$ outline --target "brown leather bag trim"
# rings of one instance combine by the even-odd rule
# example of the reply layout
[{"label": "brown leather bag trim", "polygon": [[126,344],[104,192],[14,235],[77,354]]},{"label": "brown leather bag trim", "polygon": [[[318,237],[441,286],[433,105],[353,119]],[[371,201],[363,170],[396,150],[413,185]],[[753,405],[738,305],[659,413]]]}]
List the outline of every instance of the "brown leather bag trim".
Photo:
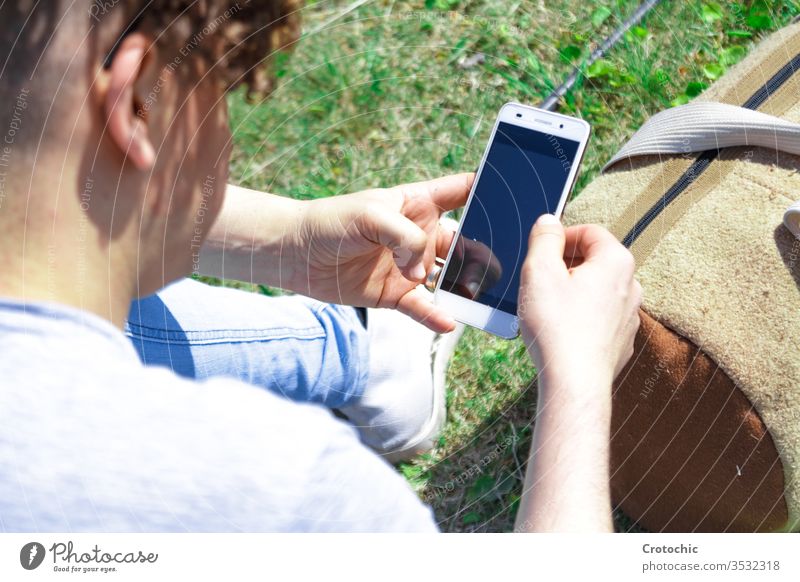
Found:
[{"label": "brown leather bag trim", "polygon": [[635,356],[620,375],[614,386],[611,451],[611,486],[614,503],[638,523],[651,530],[679,532],[702,531],[777,531],[787,526],[788,510],[784,494],[784,474],[780,457],[767,427],[747,397],[703,351],[642,311],[640,328],[635,343]]}]

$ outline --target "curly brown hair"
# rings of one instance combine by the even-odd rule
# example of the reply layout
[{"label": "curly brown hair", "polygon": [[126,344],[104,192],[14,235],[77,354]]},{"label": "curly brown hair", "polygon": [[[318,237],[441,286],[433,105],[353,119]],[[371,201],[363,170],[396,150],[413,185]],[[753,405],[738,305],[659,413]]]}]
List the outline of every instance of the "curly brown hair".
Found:
[{"label": "curly brown hair", "polygon": [[129,24],[127,31],[138,25],[146,26],[157,38],[167,36],[170,43],[197,50],[210,62],[228,89],[244,84],[250,93],[267,94],[272,88],[272,78],[262,63],[278,50],[287,49],[298,39],[300,32],[299,10],[302,0],[140,0],[123,2]]},{"label": "curly brown hair", "polygon": [[36,148],[36,138],[59,138],[61,111],[68,114],[74,107],[76,102],[67,98],[73,87],[80,87],[80,76],[85,73],[76,54],[81,49],[89,59],[105,59],[130,31],[141,29],[152,35],[166,61],[178,56],[202,59],[227,90],[245,84],[250,96],[266,94],[272,89],[272,80],[264,63],[277,51],[291,47],[300,35],[299,0],[49,0],[45,2],[30,0],[0,0],[0,127],[9,127],[15,120],[21,107],[25,107],[25,122],[15,137],[15,149]]}]

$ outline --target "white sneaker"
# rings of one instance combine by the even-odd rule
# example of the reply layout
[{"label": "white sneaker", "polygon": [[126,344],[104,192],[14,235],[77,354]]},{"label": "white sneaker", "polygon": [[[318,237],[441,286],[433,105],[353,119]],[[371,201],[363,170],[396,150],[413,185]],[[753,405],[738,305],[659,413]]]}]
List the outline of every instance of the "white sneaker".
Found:
[{"label": "white sneaker", "polygon": [[370,343],[370,371],[365,392],[359,400],[341,410],[358,429],[363,442],[394,464],[432,449],[444,425],[446,417],[446,399],[445,388],[447,367],[464,329],[461,323],[452,333],[436,334],[410,318],[396,311],[387,309],[368,309],[367,326]]},{"label": "white sneaker", "polygon": [[410,440],[408,445],[396,451],[386,454],[386,459],[393,463],[399,462],[432,450],[436,444],[446,421],[446,375],[449,365],[458,343],[464,332],[464,324],[458,323],[452,332],[445,334],[437,334],[431,345],[430,358],[432,381],[432,411],[427,425],[421,429],[414,439]]}]

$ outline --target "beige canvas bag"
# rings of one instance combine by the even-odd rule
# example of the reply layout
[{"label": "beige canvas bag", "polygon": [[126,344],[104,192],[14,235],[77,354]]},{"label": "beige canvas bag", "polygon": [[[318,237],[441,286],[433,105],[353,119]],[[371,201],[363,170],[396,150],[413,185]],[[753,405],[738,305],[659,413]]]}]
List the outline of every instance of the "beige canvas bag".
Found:
[{"label": "beige canvas bag", "polygon": [[800,210],[791,208],[800,194],[800,25],[795,24],[773,34],[690,105],[654,116],[567,208],[564,223],[599,223],[610,229],[634,254],[644,297],[634,357],[615,383],[612,434],[612,490],[615,504],[645,528],[655,531],[783,531],[800,529],[800,241],[791,233]]}]

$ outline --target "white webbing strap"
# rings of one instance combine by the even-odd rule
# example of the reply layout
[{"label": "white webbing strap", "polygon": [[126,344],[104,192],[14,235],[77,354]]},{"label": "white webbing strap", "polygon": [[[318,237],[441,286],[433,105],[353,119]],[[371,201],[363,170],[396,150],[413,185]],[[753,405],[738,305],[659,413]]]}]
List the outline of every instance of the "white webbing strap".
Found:
[{"label": "white webbing strap", "polygon": [[[665,110],[651,117],[606,165],[605,170],[621,160],[644,155],[681,155],[738,146],[758,146],[793,154],[800,155],[800,125],[765,113],[736,106],[713,102],[694,102],[689,104]],[[800,239],[800,201],[788,209],[784,217],[784,223],[793,234]]]},{"label": "white webbing strap", "polygon": [[783,221],[786,227],[800,240],[800,200],[788,208],[784,214]]}]

